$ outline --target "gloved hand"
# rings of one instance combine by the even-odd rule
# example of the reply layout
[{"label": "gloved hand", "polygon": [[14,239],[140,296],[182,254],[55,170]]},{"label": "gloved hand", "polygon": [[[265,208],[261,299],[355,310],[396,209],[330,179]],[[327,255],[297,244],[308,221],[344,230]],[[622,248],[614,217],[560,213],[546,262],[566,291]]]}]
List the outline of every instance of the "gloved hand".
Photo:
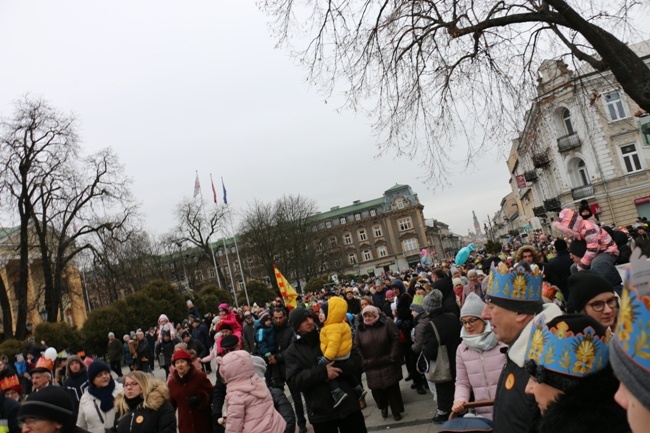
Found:
[{"label": "gloved hand", "polygon": [[200,401],[199,396],[195,395],[191,396],[190,396],[188,400],[189,400],[189,404],[191,408],[196,409],[199,405]]}]

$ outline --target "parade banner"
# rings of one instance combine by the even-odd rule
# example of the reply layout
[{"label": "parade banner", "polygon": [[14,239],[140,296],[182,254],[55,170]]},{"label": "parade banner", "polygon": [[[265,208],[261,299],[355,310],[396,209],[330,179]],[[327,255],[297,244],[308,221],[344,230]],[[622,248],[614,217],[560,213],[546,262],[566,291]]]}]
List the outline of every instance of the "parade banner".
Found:
[{"label": "parade banner", "polygon": [[290,284],[274,264],[273,266],[277,284],[286,305],[290,310],[296,307],[297,305],[296,299],[298,295],[294,288]]}]

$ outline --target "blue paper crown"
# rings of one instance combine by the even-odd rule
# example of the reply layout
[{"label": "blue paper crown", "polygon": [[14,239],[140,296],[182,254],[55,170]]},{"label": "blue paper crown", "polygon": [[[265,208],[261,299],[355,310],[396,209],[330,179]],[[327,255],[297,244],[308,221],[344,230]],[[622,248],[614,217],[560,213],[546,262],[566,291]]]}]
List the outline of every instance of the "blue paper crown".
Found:
[{"label": "blue paper crown", "polygon": [[583,377],[601,371],[609,362],[609,350],[608,343],[612,332],[608,328],[607,335],[599,337],[593,328],[589,326],[579,333],[575,333],[569,330],[569,325],[563,321],[558,322],[554,327],[549,329],[545,324],[544,317],[535,320],[526,351],[526,359],[535,361],[538,366],[542,366],[547,370],[574,377]]},{"label": "blue paper crown", "polygon": [[[631,268],[626,269],[614,341],[633,362],[650,373],[650,291],[648,285],[649,272],[650,268],[645,257],[639,257],[637,248],[631,259]],[[634,260],[636,255],[639,261]],[[646,260],[643,264],[641,260]]]},{"label": "blue paper crown", "polygon": [[537,266],[533,271],[521,264],[516,265],[511,270],[503,262],[496,268],[492,267],[488,282],[487,294],[494,297],[519,301],[535,301],[542,302],[542,289],[543,275]]}]

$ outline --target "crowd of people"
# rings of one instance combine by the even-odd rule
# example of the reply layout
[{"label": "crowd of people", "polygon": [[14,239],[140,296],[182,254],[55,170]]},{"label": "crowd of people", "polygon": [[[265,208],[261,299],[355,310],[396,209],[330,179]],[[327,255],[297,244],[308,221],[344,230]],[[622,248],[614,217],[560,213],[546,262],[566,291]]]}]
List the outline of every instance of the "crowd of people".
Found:
[{"label": "crowd of people", "polygon": [[[52,360],[44,341],[37,344],[32,338],[14,363],[0,355],[0,424],[9,432],[142,432],[257,432],[272,433],[308,431],[308,421],[315,433],[366,432],[364,412],[368,390],[383,419],[399,422],[407,411],[399,382],[410,382],[412,391],[424,396],[430,392],[435,424],[491,429],[495,432],[650,432],[650,339],[646,336],[650,315],[650,283],[647,260],[633,252],[626,257],[632,261],[623,278],[616,267],[622,251],[612,235],[579,210],[563,209],[555,225],[564,237],[538,236],[530,244],[505,246],[500,254],[474,253],[462,264],[451,259],[357,281],[341,281],[337,285],[298,298],[296,307],[287,307],[281,297],[262,307],[256,304],[237,309],[221,302],[216,315],[201,315],[190,299],[187,318],[177,325],[162,312],[156,326],[137,330],[120,340],[109,331],[106,362],[80,354]],[[646,225],[642,220],[636,228],[637,239],[629,247],[645,254]],[[165,382],[151,374],[156,366],[165,371]],[[215,366],[215,382],[208,378]]]}]

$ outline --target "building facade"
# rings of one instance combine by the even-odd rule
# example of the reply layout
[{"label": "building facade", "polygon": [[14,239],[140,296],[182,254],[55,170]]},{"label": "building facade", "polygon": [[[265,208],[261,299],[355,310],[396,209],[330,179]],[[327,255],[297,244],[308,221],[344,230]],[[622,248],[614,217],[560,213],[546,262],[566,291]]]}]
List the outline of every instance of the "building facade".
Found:
[{"label": "building facade", "polygon": [[[650,217],[650,118],[624,92],[609,72],[601,73],[585,67],[575,72],[560,60],[546,60],[539,69],[537,96],[525,116],[525,126],[518,138],[513,142],[508,162],[511,178],[510,183],[520,215],[513,221],[519,231],[528,226],[550,230],[550,224],[560,210],[566,207],[576,208],[582,200],[586,200],[602,222],[614,225],[632,224],[638,216]],[[650,40],[631,47],[650,65]]]}]

